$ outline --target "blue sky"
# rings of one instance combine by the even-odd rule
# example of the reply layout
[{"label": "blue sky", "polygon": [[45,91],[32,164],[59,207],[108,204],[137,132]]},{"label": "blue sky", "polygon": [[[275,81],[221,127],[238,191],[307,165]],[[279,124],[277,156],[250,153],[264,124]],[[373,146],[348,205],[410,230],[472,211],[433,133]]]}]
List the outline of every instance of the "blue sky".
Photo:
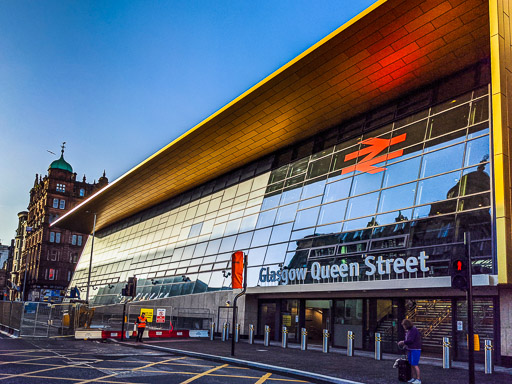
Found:
[{"label": "blue sky", "polygon": [[112,181],[198,123],[372,4],[372,0],[349,1],[345,0],[245,1],[226,0],[196,1],[113,1],[51,1],[1,0],[0,5],[0,131],[2,139],[0,170],[0,241],[6,245],[14,236],[17,223],[17,212],[27,209],[35,173],[46,174],[48,166],[56,158],[46,150],[59,153],[61,142],[67,141],[65,157],[81,179],[84,173],[89,181],[99,178],[104,169]]}]

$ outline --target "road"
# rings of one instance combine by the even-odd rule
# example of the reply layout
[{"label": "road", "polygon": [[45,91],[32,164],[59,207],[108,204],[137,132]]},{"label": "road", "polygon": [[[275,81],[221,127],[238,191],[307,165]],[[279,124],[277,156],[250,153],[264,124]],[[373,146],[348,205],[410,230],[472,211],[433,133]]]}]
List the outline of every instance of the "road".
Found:
[{"label": "road", "polygon": [[267,372],[193,358],[125,346],[110,342],[106,343],[95,341],[79,341],[67,339],[48,339],[32,340],[10,339],[0,335],[0,383],[20,384],[117,383],[200,383],[217,384],[281,383],[291,384],[308,382]]}]

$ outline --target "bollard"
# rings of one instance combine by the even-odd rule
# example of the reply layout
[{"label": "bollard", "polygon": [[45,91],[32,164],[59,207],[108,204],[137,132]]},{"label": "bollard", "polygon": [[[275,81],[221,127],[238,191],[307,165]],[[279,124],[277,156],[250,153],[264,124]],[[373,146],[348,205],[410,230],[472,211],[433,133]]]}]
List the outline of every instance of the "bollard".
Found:
[{"label": "bollard", "polygon": [[443,349],[443,369],[450,369],[451,367],[451,355],[450,350],[451,346],[449,337],[443,337],[443,343],[442,341]]},{"label": "bollard", "polygon": [[307,332],[306,328],[302,328],[301,331],[301,350],[305,351],[306,349],[307,351]]},{"label": "bollard", "polygon": [[287,348],[288,346],[288,330],[286,326],[283,326],[282,329],[282,348]]},{"label": "bollard", "polygon": [[380,333],[375,333],[375,360],[382,360],[382,351],[381,344],[382,340],[381,335]]},{"label": "bollard", "polygon": [[215,322],[212,322],[210,325],[210,340],[214,341],[212,340],[214,340],[215,324],[216,326]]},{"label": "bollard", "polygon": [[492,340],[485,340],[485,365],[484,370],[485,374],[491,374],[494,372],[493,359],[493,352]]},{"label": "bollard", "polygon": [[229,323],[224,323],[223,327],[222,336],[222,341],[227,341],[229,338]]},{"label": "bollard", "polygon": [[254,342],[254,326],[255,325],[251,324],[249,326],[249,344],[253,344]]},{"label": "bollard", "polygon": [[236,324],[234,336],[236,344],[237,343],[239,342],[240,326],[240,324]]},{"label": "bollard", "polygon": [[266,325],[265,326],[264,344],[264,346],[268,347],[270,342],[270,330],[271,332],[270,326]]},{"label": "bollard", "polygon": [[353,345],[355,336],[354,335],[352,331],[348,331],[347,334],[347,356],[353,356]]},{"label": "bollard", "polygon": [[323,347],[322,349],[323,353],[328,353],[329,351],[329,339],[330,335],[327,329],[324,329],[323,332]]}]

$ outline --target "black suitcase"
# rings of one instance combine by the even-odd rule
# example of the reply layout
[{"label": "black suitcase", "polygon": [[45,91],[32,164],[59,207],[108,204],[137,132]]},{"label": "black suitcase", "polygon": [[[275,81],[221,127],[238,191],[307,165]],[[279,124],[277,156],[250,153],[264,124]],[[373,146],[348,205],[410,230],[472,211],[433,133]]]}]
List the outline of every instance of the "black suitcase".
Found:
[{"label": "black suitcase", "polygon": [[408,382],[412,377],[411,366],[407,359],[405,358],[401,358],[398,362],[398,380],[401,382]]}]

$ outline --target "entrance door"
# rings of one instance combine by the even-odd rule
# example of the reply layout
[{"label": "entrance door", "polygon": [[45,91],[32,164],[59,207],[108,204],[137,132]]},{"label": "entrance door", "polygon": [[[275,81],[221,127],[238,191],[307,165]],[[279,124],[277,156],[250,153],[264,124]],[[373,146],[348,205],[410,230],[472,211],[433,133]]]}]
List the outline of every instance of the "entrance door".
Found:
[{"label": "entrance door", "polygon": [[333,342],[334,346],[345,347],[347,346],[347,332],[352,331],[355,337],[354,347],[358,348],[362,348],[363,344],[363,299],[346,299],[344,300],[335,300],[334,317]]},{"label": "entrance door", "polygon": [[270,340],[278,340],[279,336],[279,320],[280,320],[277,306],[277,302],[264,302],[260,304],[260,320],[258,323],[259,327],[258,331],[258,335],[264,336],[265,329],[265,325],[269,325],[271,329],[270,336]]},{"label": "entrance door", "polygon": [[306,300],[305,308],[306,320],[306,327],[308,334],[308,342],[316,344],[322,343],[322,338],[323,330],[326,329],[331,333],[331,325],[330,323],[332,300]]},{"label": "entrance door", "polygon": [[370,350],[374,350],[375,344],[375,333],[380,333],[382,342],[381,347],[384,352],[397,352],[398,330],[399,323],[398,318],[398,303],[396,300],[386,299],[368,299],[366,302],[366,318],[364,342],[364,348]]}]

